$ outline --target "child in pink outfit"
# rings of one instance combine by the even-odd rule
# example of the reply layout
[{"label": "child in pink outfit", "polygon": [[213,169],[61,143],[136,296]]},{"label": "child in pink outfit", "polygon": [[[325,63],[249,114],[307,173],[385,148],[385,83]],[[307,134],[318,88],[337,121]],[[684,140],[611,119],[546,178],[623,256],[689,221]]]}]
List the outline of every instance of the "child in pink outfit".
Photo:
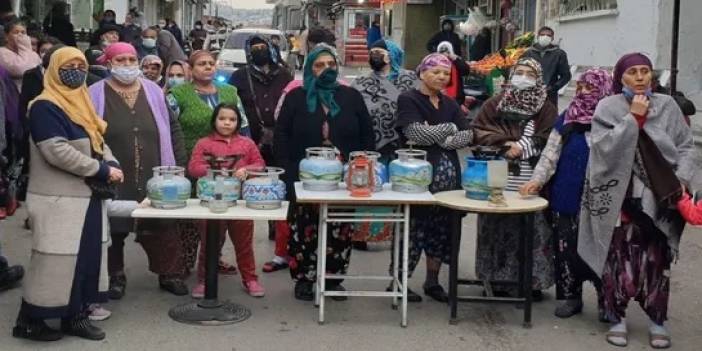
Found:
[{"label": "child in pink outfit", "polygon": [[[216,157],[232,155],[242,156],[232,168],[235,172],[235,176],[243,181],[246,177],[247,170],[255,170],[265,167],[264,161],[255,143],[250,139],[239,134],[241,114],[235,105],[220,104],[214,110],[212,118],[213,133],[199,140],[195,146],[188,167],[188,172],[192,177],[197,178],[205,176],[210,168],[210,165],[205,158],[207,154]],[[231,221],[218,221],[220,232],[219,251],[223,245],[226,238],[225,231],[229,232],[230,239],[234,245],[238,267],[241,274],[243,287],[251,296],[258,297],[264,296],[265,291],[258,281],[258,277],[255,273],[255,262],[253,246],[253,235],[254,225],[252,220],[233,220]],[[198,284],[194,287],[191,295],[196,298],[204,297],[205,263],[206,221],[202,221],[200,228],[201,236],[201,243],[198,260]]]}]

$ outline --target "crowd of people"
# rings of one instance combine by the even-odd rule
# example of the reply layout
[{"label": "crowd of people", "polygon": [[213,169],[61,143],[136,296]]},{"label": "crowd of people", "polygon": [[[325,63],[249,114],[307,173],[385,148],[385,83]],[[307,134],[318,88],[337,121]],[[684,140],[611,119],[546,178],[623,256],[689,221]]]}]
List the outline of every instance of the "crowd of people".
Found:
[{"label": "crowd of people", "polygon": [[[612,323],[605,340],[620,347],[628,343],[626,315],[628,300],[637,300],[650,319],[650,345],[660,349],[672,345],[666,326],[671,264],[676,258],[685,219],[699,225],[700,209],[690,197],[691,182],[698,169],[690,129],[674,98],[653,92],[653,67],[646,55],[635,53],[621,57],[612,73],[599,69],[588,70],[578,78],[574,99],[560,115],[555,93],[571,78],[564,53],[553,43],[554,32],[549,28],[540,29],[538,42],[512,68],[505,89],[485,102],[471,123],[460,79],[470,70],[449,20],[427,45],[429,53],[415,70],[404,70],[404,51],[393,41],[380,37],[368,44],[370,71],[349,82],[342,80],[333,31],[318,26],[304,30],[302,80],[295,80],[270,38],[253,34],[245,43],[247,63],[226,82],[215,80],[216,56],[200,49],[185,57],[182,34],[173,21],[164,20],[152,27],[140,25],[138,12],[131,11],[119,26],[112,11],[105,11],[90,48],[82,53],[65,33],[67,11],[59,1],[44,24],[46,33],[33,47],[25,24],[6,11],[0,14],[6,41],[0,52],[2,183],[2,216],[13,214],[18,200],[25,201],[34,242],[14,337],[50,341],[71,335],[93,340],[105,339],[105,333],[91,322],[110,317],[107,301],[125,298],[127,287],[124,248],[126,238],[133,232],[148,257],[148,269],[158,276],[158,286],[167,293],[204,297],[203,221],[132,220],[128,215],[146,198],[146,183],[154,166],[183,166],[192,180],[205,175],[210,167],[206,156],[241,155],[231,167],[239,179],[246,179],[248,172],[271,164],[284,168],[290,211],[288,220],[269,224],[276,244],[272,259],[262,265],[265,273],[289,268],[296,300],[313,301],[316,275],[319,213],[316,206],[297,204],[293,185],[298,179],[298,166],[308,147],[334,146],[345,161],[354,150],[377,150],[386,164],[407,144],[426,151],[433,170],[430,193],[460,189],[461,168],[457,151],[474,145],[503,147],[510,167],[507,189],[529,196],[540,194],[550,199],[550,209],[536,215],[532,293],[536,300],[555,283],[557,299],[556,317],[567,318],[583,311],[582,284],[591,280],[597,292],[600,321]],[[518,292],[498,282],[516,281],[520,265],[517,255],[521,215],[479,215],[476,273],[481,280],[492,281],[495,296],[516,296]],[[409,246],[409,275],[425,253],[424,295],[442,303],[449,300],[437,277],[450,256],[449,210],[434,206],[413,206]],[[218,269],[221,274],[240,274],[243,289],[254,298],[266,295],[257,275],[253,244],[253,220],[221,223],[220,248],[228,234],[236,252],[236,267],[221,260]],[[345,273],[349,267],[355,226],[334,223],[328,232],[327,267],[330,273]],[[10,287],[23,278],[24,270],[0,256],[0,287]],[[196,283],[191,290],[185,282],[197,264]],[[327,282],[327,290],[344,290],[341,280]],[[60,331],[47,326],[45,319],[61,319]],[[421,294],[408,290],[408,302],[422,302]],[[202,40],[201,21],[189,37]]]}]

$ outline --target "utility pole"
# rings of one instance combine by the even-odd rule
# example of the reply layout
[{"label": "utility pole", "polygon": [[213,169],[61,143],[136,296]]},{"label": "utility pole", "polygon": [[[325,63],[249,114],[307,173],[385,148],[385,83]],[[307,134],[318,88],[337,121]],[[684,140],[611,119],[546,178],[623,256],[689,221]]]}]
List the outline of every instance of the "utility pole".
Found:
[{"label": "utility pole", "polygon": [[674,0],[673,17],[673,31],[672,35],[671,56],[671,71],[670,88],[671,94],[677,91],[678,60],[679,29],[680,11],[680,0]]}]

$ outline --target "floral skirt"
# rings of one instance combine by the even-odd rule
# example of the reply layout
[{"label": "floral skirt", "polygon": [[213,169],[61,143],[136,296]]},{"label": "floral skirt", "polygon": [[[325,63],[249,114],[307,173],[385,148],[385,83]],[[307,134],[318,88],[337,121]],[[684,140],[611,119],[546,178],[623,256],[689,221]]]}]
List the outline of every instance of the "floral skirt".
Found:
[{"label": "floral skirt", "polygon": [[615,228],[612,238],[602,277],[603,284],[604,306],[606,317],[613,322],[619,321],[626,316],[626,309],[630,299],[636,300],[651,320],[661,325],[667,318],[670,281],[670,267],[672,259],[672,255],[664,234],[651,225],[637,225],[634,221]]},{"label": "floral skirt", "polygon": [[[478,218],[477,247],[476,260],[476,272],[479,279],[491,281],[496,280],[518,282],[519,270],[522,266],[519,259],[521,255],[519,248],[519,240],[524,222],[524,215],[494,215],[480,214]],[[552,231],[543,213],[539,212],[534,215],[533,275],[532,279],[532,289],[537,290],[549,289],[554,283],[554,276]],[[516,289],[509,289],[493,284],[494,289],[498,291],[511,291]]]}]

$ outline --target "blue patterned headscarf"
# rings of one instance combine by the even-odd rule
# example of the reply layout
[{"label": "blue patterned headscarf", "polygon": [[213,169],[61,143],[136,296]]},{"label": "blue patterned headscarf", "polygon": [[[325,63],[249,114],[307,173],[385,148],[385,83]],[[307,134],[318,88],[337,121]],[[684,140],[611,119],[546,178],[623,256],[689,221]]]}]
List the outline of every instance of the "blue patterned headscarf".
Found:
[{"label": "blue patterned headscarf", "polygon": [[308,55],[305,60],[303,75],[303,87],[306,92],[306,100],[308,112],[313,113],[317,110],[317,104],[321,99],[321,103],[328,108],[331,117],[336,117],[341,109],[334,99],[334,95],[339,86],[337,80],[338,74],[338,70],[325,69],[318,77],[314,76],[312,68],[315,61],[320,55],[325,54],[331,55],[339,65],[339,60],[336,51],[333,47],[322,43],[317,45]]},{"label": "blue patterned headscarf", "polygon": [[388,78],[392,80],[397,78],[404,62],[404,57],[405,53],[395,42],[386,39],[385,42],[389,53],[391,69]]}]

